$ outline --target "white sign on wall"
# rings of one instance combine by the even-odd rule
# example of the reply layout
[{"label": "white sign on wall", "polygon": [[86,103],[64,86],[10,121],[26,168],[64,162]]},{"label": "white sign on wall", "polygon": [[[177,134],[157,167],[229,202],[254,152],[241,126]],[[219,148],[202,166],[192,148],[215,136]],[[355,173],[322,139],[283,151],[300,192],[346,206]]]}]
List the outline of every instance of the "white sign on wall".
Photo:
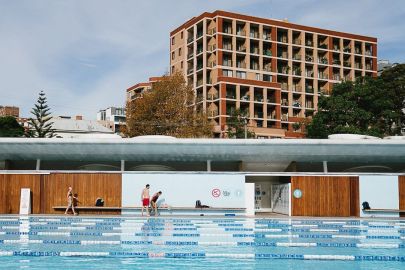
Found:
[{"label": "white sign on wall", "polygon": [[162,195],[159,202],[174,207],[195,207],[196,200],[200,200],[203,205],[207,205],[211,207],[240,208],[245,208],[245,178],[243,175],[211,174],[123,174],[122,179],[122,207],[141,206],[141,193],[146,184],[150,184],[150,196],[152,197],[155,192],[162,191]]},{"label": "white sign on wall", "polygon": [[27,215],[31,213],[31,204],[30,189],[28,188],[23,188],[21,189],[20,202],[20,209],[19,213],[23,215]]}]

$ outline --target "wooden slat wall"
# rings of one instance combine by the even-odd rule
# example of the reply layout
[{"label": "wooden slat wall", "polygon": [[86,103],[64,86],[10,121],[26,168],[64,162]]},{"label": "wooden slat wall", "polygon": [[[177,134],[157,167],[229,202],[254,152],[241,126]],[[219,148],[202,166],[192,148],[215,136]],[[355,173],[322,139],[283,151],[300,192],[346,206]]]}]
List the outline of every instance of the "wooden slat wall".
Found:
[{"label": "wooden slat wall", "polygon": [[[121,207],[122,192],[121,188],[122,184],[122,178],[121,174],[100,174],[96,173],[92,174],[62,174],[56,173],[47,175],[31,174],[0,174],[0,214],[19,214],[20,196],[21,188],[30,188],[32,199],[32,214],[47,214],[62,213],[52,210],[53,206],[67,205],[67,200],[66,196],[68,187],[71,185],[77,194],[82,206],[94,206],[97,197],[102,197],[105,202],[105,206],[114,206]],[[99,214],[99,211],[86,211],[85,214]],[[120,214],[120,211],[109,211],[108,214]]]},{"label": "wooden slat wall", "polygon": [[[405,210],[405,176],[399,176],[398,180],[399,192],[399,209],[401,210]],[[405,217],[405,213],[401,213],[400,215],[401,217]]]},{"label": "wooden slat wall", "polygon": [[[68,187],[72,186],[74,193],[78,195],[79,205],[86,206],[94,206],[97,198],[99,197],[103,198],[105,203],[104,206],[119,207],[121,206],[122,194],[122,178],[121,174],[101,174],[52,174],[44,176],[43,209],[43,213],[49,214],[60,213],[53,210],[52,207],[55,206],[67,205],[67,198],[66,198]],[[86,214],[96,214],[100,212],[85,211]],[[110,211],[109,214],[120,214],[120,210],[116,212]]]},{"label": "wooden slat wall", "polygon": [[27,174],[2,174],[0,177],[0,214],[19,214],[20,198],[21,188],[30,188],[31,190],[32,214],[40,214],[40,181],[41,175]]},{"label": "wooden slat wall", "polygon": [[340,217],[359,216],[359,192],[358,177],[341,177],[319,176],[295,176],[291,178],[292,188],[292,192],[298,188],[302,191],[302,198],[297,199],[292,196],[292,216],[335,216]]}]

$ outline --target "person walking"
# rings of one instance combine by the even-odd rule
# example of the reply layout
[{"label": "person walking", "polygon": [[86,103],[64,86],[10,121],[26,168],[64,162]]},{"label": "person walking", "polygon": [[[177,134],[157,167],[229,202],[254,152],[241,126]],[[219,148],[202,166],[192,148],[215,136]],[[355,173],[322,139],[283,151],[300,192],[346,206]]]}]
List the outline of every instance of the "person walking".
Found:
[{"label": "person walking", "polygon": [[68,213],[68,210],[71,208],[74,215],[78,215],[77,214],[75,211],[74,200],[76,199],[77,201],[77,198],[73,195],[73,191],[71,186],[69,186],[67,194],[67,199],[68,205],[65,211],[65,215],[69,214]]},{"label": "person walking", "polygon": [[151,206],[154,211],[155,216],[159,215],[158,214],[157,210],[158,206],[157,205],[157,201],[159,197],[162,193],[162,191],[158,191],[160,192],[155,193],[152,198],[151,201]]},{"label": "person walking", "polygon": [[149,192],[150,186],[148,183],[142,191],[141,196],[142,208],[141,215],[143,216],[144,210],[146,207],[146,212],[147,216],[150,216],[149,211],[150,196]]}]

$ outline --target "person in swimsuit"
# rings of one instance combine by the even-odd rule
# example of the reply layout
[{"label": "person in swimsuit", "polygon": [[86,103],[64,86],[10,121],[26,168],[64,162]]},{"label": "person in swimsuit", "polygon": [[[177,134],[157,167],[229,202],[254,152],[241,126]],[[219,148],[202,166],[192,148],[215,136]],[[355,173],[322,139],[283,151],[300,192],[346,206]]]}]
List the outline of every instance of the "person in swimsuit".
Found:
[{"label": "person in swimsuit", "polygon": [[74,206],[75,208],[74,204],[74,200],[77,199],[73,194],[72,187],[69,187],[68,190],[67,195],[67,199],[68,205],[65,211],[65,215],[67,214],[69,209],[71,208],[74,215],[78,215],[77,214],[75,211]]},{"label": "person in swimsuit", "polygon": [[143,214],[145,208],[146,210],[147,216],[149,216],[149,203],[150,197],[149,190],[150,186],[148,183],[142,191],[141,197],[142,207],[142,211],[141,213],[143,217]]},{"label": "person in swimsuit", "polygon": [[150,204],[151,202],[151,206],[153,209],[156,217],[158,215],[157,208],[157,201],[159,197],[162,193],[160,190],[159,192],[155,193],[152,198]]}]

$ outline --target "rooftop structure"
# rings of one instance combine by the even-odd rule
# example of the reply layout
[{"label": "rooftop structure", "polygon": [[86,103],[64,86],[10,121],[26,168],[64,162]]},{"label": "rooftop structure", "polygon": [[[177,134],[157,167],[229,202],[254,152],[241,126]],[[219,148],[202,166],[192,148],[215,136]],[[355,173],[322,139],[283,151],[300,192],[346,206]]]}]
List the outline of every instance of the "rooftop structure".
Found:
[{"label": "rooftop structure", "polygon": [[293,123],[299,123],[312,116],[317,107],[320,94],[329,95],[334,84],[364,76],[377,76],[377,38],[299,25],[283,21],[255,17],[222,11],[210,13],[206,12],[189,20],[170,33],[170,72],[180,71],[184,73],[187,82],[192,85],[196,93],[197,108],[206,112],[213,121],[218,133],[224,133],[226,129],[226,120],[234,109],[239,109],[249,116],[249,125],[259,138],[291,138],[303,136],[303,130]]},{"label": "rooftop structure", "polygon": [[141,97],[143,93],[152,89],[153,84],[161,79],[161,77],[150,77],[148,82],[146,82],[138,83],[130,87],[126,90],[127,93],[126,98],[127,102],[134,100],[137,98]]}]

